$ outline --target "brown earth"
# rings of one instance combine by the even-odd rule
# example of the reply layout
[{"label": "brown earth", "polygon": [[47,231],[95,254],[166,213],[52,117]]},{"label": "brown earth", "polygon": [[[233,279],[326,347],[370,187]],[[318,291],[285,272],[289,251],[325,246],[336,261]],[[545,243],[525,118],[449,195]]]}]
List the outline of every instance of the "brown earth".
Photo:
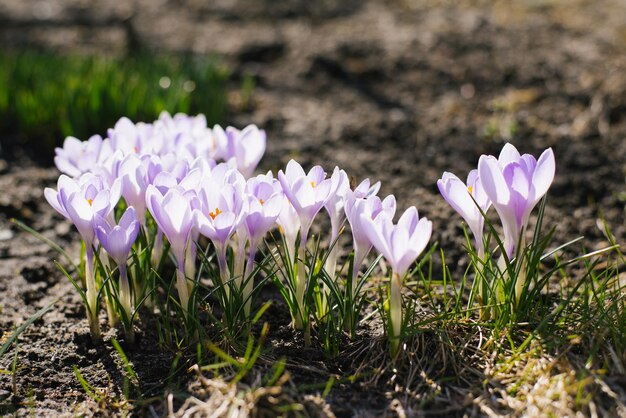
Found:
[{"label": "brown earth", "polygon": [[[536,154],[552,146],[557,160],[557,174],[547,202],[546,225],[557,225],[555,241],[559,243],[584,235],[586,248],[595,249],[608,244],[598,224],[600,210],[620,243],[626,236],[623,219],[626,163],[626,3],[616,0],[592,2],[574,1],[482,2],[361,1],[226,1],[172,0],[154,1],[6,0],[0,4],[0,43],[14,47],[37,45],[64,51],[123,53],[138,47],[223,54],[234,72],[234,84],[245,77],[253,77],[256,87],[250,104],[235,87],[230,95],[232,125],[255,123],[268,130],[268,150],[261,168],[276,170],[293,157],[306,165],[321,164],[330,171],[337,164],[359,180],[367,176],[382,181],[382,194],[395,193],[401,208],[413,205],[434,222],[433,240],[440,243],[454,272],[463,271],[468,261],[462,250],[461,220],[438,194],[435,182],[446,169],[463,177],[484,153],[497,153],[505,141],[512,141],[521,151]],[[40,416],[117,413],[111,405],[98,407],[79,385],[71,366],[77,366],[90,385],[108,390],[111,398],[122,396],[123,364],[110,344],[92,347],[79,296],[50,260],[59,257],[45,245],[7,222],[15,217],[78,255],[77,235],[43,200],[43,188],[56,182],[57,170],[29,163],[36,150],[23,150],[22,156],[3,156],[0,165],[0,331],[10,331],[51,301],[57,300],[54,309],[19,337],[15,394],[9,376],[0,374],[0,413]],[[404,402],[407,395],[393,393],[393,386],[379,387],[341,382],[326,399],[337,416],[392,415],[394,397]],[[164,394],[174,354],[160,349],[148,324],[141,324],[139,349],[128,352],[148,397]],[[313,361],[319,368],[342,374],[342,360],[328,360],[316,350],[302,352],[297,343],[290,350],[285,342],[278,352]],[[327,379],[293,366],[291,373],[300,381],[323,386]],[[0,360],[0,369],[11,368],[13,351]],[[281,318],[272,329],[286,327],[289,318]],[[157,414],[165,413],[165,400],[155,405]],[[276,344],[285,335],[277,330],[272,340]],[[463,412],[452,404],[451,415]],[[464,411],[470,415],[478,412],[470,406]]]}]

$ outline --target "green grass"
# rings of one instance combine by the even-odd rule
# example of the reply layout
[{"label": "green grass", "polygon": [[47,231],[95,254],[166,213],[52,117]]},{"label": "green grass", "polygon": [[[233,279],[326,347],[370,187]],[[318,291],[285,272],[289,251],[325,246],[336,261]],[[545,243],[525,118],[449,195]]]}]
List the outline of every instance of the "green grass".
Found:
[{"label": "green grass", "polygon": [[134,121],[152,122],[162,111],[206,114],[209,124],[221,122],[226,110],[226,82],[230,74],[215,58],[174,55],[141,55],[130,58],[113,58],[73,55],[57,55],[48,52],[27,51],[23,52],[0,52],[0,135],[5,139],[22,146],[35,145],[49,154],[68,135],[84,139],[95,134],[106,135],[106,129],[112,127],[120,117],[125,116]]}]

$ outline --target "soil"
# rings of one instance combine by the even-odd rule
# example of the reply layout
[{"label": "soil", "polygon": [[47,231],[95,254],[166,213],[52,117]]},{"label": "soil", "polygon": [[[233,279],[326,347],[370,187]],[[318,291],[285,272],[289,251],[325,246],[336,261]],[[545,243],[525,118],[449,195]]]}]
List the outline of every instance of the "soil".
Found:
[{"label": "soil", "polygon": [[[329,171],[337,164],[358,180],[367,177],[382,181],[382,195],[395,193],[401,210],[413,204],[433,222],[433,240],[440,244],[453,271],[463,271],[469,262],[462,249],[461,220],[437,193],[436,181],[445,170],[464,177],[482,154],[497,154],[506,140],[534,156],[552,146],[557,160],[557,175],[549,194],[545,223],[556,226],[555,243],[563,243],[582,235],[588,250],[609,245],[599,222],[602,215],[619,243],[625,241],[626,229],[623,221],[626,163],[626,3],[617,0],[585,1],[508,2],[334,1],[224,1],[174,0],[125,2],[66,0],[51,2],[8,0],[0,4],[0,43],[18,48],[28,45],[71,51],[123,54],[137,47],[221,54],[233,71],[229,123],[239,126],[254,122],[268,131],[268,150],[260,170],[281,168],[292,157],[306,165],[321,164]],[[109,399],[121,399],[124,386],[124,365],[111,345],[92,346],[80,298],[52,260],[59,256],[46,245],[8,222],[15,217],[78,256],[78,238],[69,224],[56,215],[43,198],[43,187],[55,184],[57,169],[32,163],[43,159],[34,148],[0,156],[0,330],[6,333],[54,300],[54,308],[19,337],[14,393],[11,376],[0,374],[0,413],[37,416],[112,415],[119,413],[114,401],[100,405],[85,393],[73,370],[75,365],[89,384],[106,391]],[[321,351],[304,349],[288,330],[288,321],[273,306],[270,339],[275,356],[288,355],[293,380],[323,387],[328,378],[297,366],[306,358],[318,369],[342,375],[345,359],[328,360]],[[394,398],[406,399],[388,386],[339,382],[325,400],[337,416],[394,415]],[[149,324],[141,324],[139,346],[127,352],[149,397],[165,394],[175,353],[160,349]],[[476,413],[459,398],[459,405],[424,407],[428,412],[448,414]],[[244,77],[253,77],[256,86],[250,103],[237,87]],[[166,413],[165,397],[142,412]],[[0,360],[0,369],[10,369],[16,351],[12,350]],[[105,338],[120,337],[114,329]]]}]

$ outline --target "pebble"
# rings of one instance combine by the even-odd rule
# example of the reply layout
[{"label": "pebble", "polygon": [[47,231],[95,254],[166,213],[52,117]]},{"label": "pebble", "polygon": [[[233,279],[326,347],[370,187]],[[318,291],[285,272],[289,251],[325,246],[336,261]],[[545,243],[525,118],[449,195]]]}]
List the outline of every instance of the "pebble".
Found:
[{"label": "pebble", "polygon": [[9,229],[1,229],[0,232],[0,241],[5,241],[9,240],[13,238],[13,232]]}]

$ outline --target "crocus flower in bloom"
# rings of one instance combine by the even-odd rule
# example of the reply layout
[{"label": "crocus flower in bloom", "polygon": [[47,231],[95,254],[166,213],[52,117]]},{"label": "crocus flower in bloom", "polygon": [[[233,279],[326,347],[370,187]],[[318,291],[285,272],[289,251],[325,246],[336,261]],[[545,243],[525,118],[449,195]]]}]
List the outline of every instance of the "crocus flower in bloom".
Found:
[{"label": "crocus flower in bloom", "polygon": [[251,243],[257,244],[275,224],[282,207],[283,199],[284,195],[279,183],[270,174],[262,175],[252,178],[247,181],[245,190],[248,201],[248,212],[245,218],[244,224],[246,228],[248,238]]},{"label": "crocus flower in bloom", "polygon": [[106,219],[110,217],[115,206],[120,197],[120,182],[115,182],[112,188],[108,189],[101,177],[86,172],[79,179],[74,180],[62,174],[58,181],[58,190],[48,188],[44,189],[44,195],[51,206],[75,225],[86,245],[85,281],[86,285],[87,310],[92,338],[96,340],[100,339],[100,331],[97,313],[98,309],[97,297],[98,292],[93,271],[94,263],[94,256],[93,247],[95,238],[94,221],[95,215]]},{"label": "crocus flower in bloom", "polygon": [[393,225],[392,218],[383,212],[372,221],[366,214],[361,215],[362,224],[368,237],[376,249],[382,253],[387,262],[391,265],[393,272],[390,283],[389,298],[389,310],[391,353],[395,356],[399,349],[402,323],[402,300],[401,289],[403,279],[407,272],[409,267],[426,246],[430,238],[432,230],[432,223],[425,218],[419,219],[416,207],[410,207],[403,214],[398,221],[397,225]]},{"label": "crocus flower in bloom", "polygon": [[355,198],[365,198],[377,195],[380,189],[381,183],[377,182],[372,185],[369,178],[365,178],[359,185],[358,184],[352,192]]},{"label": "crocus flower in bloom", "polygon": [[[106,220],[98,215],[96,215],[96,233],[101,245],[116,263],[120,271],[119,287],[120,303],[129,322],[132,314],[131,289],[129,283],[126,264],[129,254],[138,234],[140,225],[135,209],[130,205],[120,219],[119,224],[112,227]],[[127,330],[127,334],[132,340],[133,336],[132,324]]]},{"label": "crocus flower in bloom", "polygon": [[130,205],[124,213],[119,221],[118,225],[111,226],[104,218],[97,216],[96,225],[96,233],[100,243],[118,266],[125,265],[127,261],[130,251],[137,237],[139,230],[139,226],[138,217],[135,209]]},{"label": "crocus flower in bloom", "polygon": [[138,218],[141,224],[145,226],[146,199],[145,195],[147,190],[148,180],[147,171],[143,162],[139,157],[134,154],[128,154],[120,164],[119,171],[121,182],[122,195],[128,204],[136,208]]},{"label": "crocus flower in bloom", "polygon": [[185,253],[193,224],[191,208],[189,200],[189,196],[183,189],[176,187],[170,188],[164,195],[153,185],[149,185],[146,194],[146,201],[148,209],[156,222],[159,228],[167,238],[170,243],[177,265],[177,287],[182,307],[186,313],[189,300],[189,290],[185,274]]},{"label": "crocus flower in bloom", "polygon": [[287,256],[293,261],[295,256],[297,235],[300,228],[300,219],[297,213],[287,197],[285,195],[282,200],[282,204],[280,213],[276,221],[284,238],[286,245]]},{"label": "crocus flower in bloom", "polygon": [[86,172],[90,172],[113,152],[111,145],[108,140],[103,140],[100,135],[94,135],[84,142],[74,137],[67,137],[64,141],[63,148],[55,147],[55,164],[60,171],[72,177],[77,177]]},{"label": "crocus flower in bloom", "polygon": [[[335,192],[330,194],[324,206],[328,213],[331,221],[331,233],[329,243],[329,247],[335,242],[339,234],[339,230],[345,218],[344,206],[346,195],[350,189],[349,178],[345,171],[335,167],[330,181],[336,184]],[[326,260],[325,269],[330,276],[334,275],[336,268],[336,263],[339,245],[334,245]]]},{"label": "crocus flower in bloom", "polygon": [[[213,178],[209,177],[203,180],[198,195],[199,207],[193,210],[193,220],[195,228],[203,235],[210,239],[215,246],[223,285],[230,281],[230,276],[226,259],[226,253],[229,239],[241,225],[247,212],[248,201],[243,198],[243,184],[239,183],[219,185]],[[224,288],[228,295],[228,286]]]},{"label": "crocus flower in bloom", "polygon": [[478,170],[475,169],[470,171],[467,178],[467,183],[463,183],[456,175],[445,171],[442,178],[437,181],[437,185],[441,194],[444,198],[463,218],[467,223],[475,239],[477,251],[480,258],[484,255],[483,235],[484,219],[481,212],[486,213],[491,205],[491,202],[484,189],[482,184],[479,179]]},{"label": "crocus flower in bloom", "polygon": [[120,150],[124,155],[133,154],[137,154],[140,156],[150,154],[160,154],[162,150],[165,139],[161,131],[156,131],[153,125],[140,122],[135,124],[126,117],[121,117],[113,128],[107,131],[107,135],[114,150]]},{"label": "crocus flower in bloom", "polygon": [[93,222],[94,216],[96,214],[106,218],[111,214],[120,197],[120,182],[115,182],[112,188],[108,188],[102,178],[90,173],[86,173],[76,180],[74,180],[65,175],[60,176],[57,183],[58,189],[45,188],[44,194],[49,204],[65,217],[74,223],[86,244],[90,248],[94,243],[95,234]]},{"label": "crocus flower in bloom", "polygon": [[494,156],[481,156],[478,165],[478,174],[485,193],[492,202],[499,215],[503,226],[505,237],[504,244],[507,255],[510,259],[515,255],[518,243],[528,222],[530,213],[549,188],[554,178],[555,172],[555,161],[552,149],[545,150],[537,160],[531,155],[527,154],[521,155],[513,145],[507,143],[503,148],[497,160]]},{"label": "crocus flower in bloom", "polygon": [[212,130],[208,128],[205,115],[189,116],[180,112],[172,117],[166,110],[160,114],[159,118],[154,124],[155,130],[161,131],[163,135],[168,141],[164,143],[163,149],[175,153],[181,159],[192,161],[198,157],[203,158],[211,159],[215,158],[216,146],[214,136]]},{"label": "crocus flower in bloom", "polygon": [[285,194],[293,206],[300,219],[301,227],[301,246],[306,243],[308,236],[308,232],[315,216],[324,205],[333,191],[333,184],[331,180],[326,178],[326,174],[321,166],[315,166],[306,174],[300,164],[293,160],[289,160],[285,172],[279,170],[278,178]]},{"label": "crocus flower in bloom", "polygon": [[373,221],[379,214],[384,212],[390,218],[394,217],[396,209],[396,201],[395,196],[389,195],[382,201],[378,196],[372,195],[365,195],[354,192],[349,192],[346,198],[345,209],[346,216],[351,227],[355,254],[354,260],[353,279],[357,277],[360,267],[372,248],[372,244],[366,233],[361,216],[364,215]]},{"label": "crocus flower in bloom", "polygon": [[256,125],[249,125],[242,130],[231,127],[227,127],[225,131],[217,124],[213,130],[217,146],[216,157],[227,161],[234,159],[237,169],[247,178],[252,176],[266,149],[266,134],[264,130],[259,130]]},{"label": "crocus flower in bloom", "polygon": [[247,182],[245,191],[248,202],[248,211],[244,221],[245,230],[249,241],[249,257],[243,277],[246,281],[244,288],[243,297],[245,301],[244,310],[246,317],[250,312],[251,299],[250,299],[254,283],[252,275],[256,251],[262,239],[269,230],[273,228],[282,209],[284,195],[280,186],[277,180],[273,178],[272,173],[251,178]]},{"label": "crocus flower in bloom", "polygon": [[[291,160],[287,165],[285,172],[279,170],[278,177],[284,192],[298,215],[300,220],[300,241],[297,260],[297,275],[295,285],[296,300],[299,306],[303,306],[306,287],[306,278],[304,261],[308,233],[314,218],[329,198],[330,194],[335,191],[336,186],[331,179],[327,179],[324,170],[319,166],[315,166],[307,174],[297,162]],[[298,329],[303,327],[303,318],[294,317],[294,326]]]},{"label": "crocus flower in bloom", "polygon": [[392,219],[385,211],[373,220],[365,214],[361,215],[362,226],[371,243],[384,257],[391,266],[394,272],[403,277],[407,272],[410,266],[426,246],[430,238],[432,230],[432,223],[424,217],[420,219],[416,207],[409,207],[401,216],[396,225],[393,225]]}]

